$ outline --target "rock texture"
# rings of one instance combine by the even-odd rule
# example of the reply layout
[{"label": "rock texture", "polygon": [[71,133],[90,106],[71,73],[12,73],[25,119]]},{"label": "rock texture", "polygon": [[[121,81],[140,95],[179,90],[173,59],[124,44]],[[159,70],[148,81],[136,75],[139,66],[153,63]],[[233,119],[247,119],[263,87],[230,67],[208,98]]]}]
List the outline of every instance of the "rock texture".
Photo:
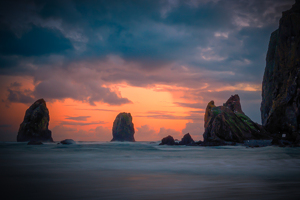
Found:
[{"label": "rock texture", "polygon": [[173,137],[169,135],[169,136],[166,137],[162,139],[161,143],[158,145],[175,145],[178,143],[175,143],[175,141]]},{"label": "rock texture", "polygon": [[179,145],[191,145],[195,143],[190,134],[188,133],[186,134],[185,134],[179,143]]},{"label": "rock texture", "polygon": [[17,137],[17,141],[20,142],[26,141],[47,142],[53,142],[52,135],[51,137],[51,132],[48,128],[49,122],[49,112],[46,106],[46,101],[45,103],[44,99],[39,99],[27,109],[25,115],[24,120],[20,125],[20,126]]},{"label": "rock texture", "polygon": [[249,117],[245,115],[241,108],[240,99],[238,95],[234,95],[229,98],[226,103],[221,106],[216,107],[214,104],[214,101],[209,102],[206,109],[204,127],[205,125],[205,131],[203,135],[204,143],[211,145],[224,145],[228,142],[235,142],[242,143],[246,140],[255,139],[268,139],[270,138],[265,130],[258,124],[252,121]]},{"label": "rock texture", "polygon": [[271,34],[266,60],[266,66],[262,86],[262,95],[261,112],[262,124],[269,132],[274,134],[281,138],[283,135],[285,140],[296,141],[300,131],[300,110],[299,112],[300,104],[300,1],[296,0],[296,2],[291,9],[282,13],[282,18],[280,19],[279,28]]},{"label": "rock texture", "polygon": [[132,117],[130,113],[126,113],[124,112],[118,114],[113,124],[112,135],[113,133],[113,139],[110,141],[126,141],[135,142],[134,135],[135,131],[134,129],[134,125],[132,122]]}]

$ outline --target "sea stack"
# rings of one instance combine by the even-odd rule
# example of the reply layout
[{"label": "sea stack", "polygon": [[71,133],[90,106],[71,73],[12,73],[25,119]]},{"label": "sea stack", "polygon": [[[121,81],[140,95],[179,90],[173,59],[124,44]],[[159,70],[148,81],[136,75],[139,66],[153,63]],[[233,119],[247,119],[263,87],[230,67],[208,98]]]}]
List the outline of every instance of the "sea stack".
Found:
[{"label": "sea stack", "polygon": [[258,124],[254,122],[247,116],[246,116],[242,110],[239,97],[237,94],[232,96],[221,106],[216,107],[214,104],[214,101],[209,102],[206,109],[204,127],[205,127],[205,131],[203,135],[204,141],[207,145],[222,145],[227,143],[225,142],[235,142],[242,143],[246,140],[259,139],[270,139],[266,131]]},{"label": "sea stack", "polygon": [[188,132],[187,135],[186,133],[178,144],[181,145],[193,145],[195,143],[190,134]]},{"label": "sea stack", "polygon": [[48,128],[49,122],[49,112],[46,106],[46,101],[45,103],[44,99],[39,99],[30,106],[26,111],[24,119],[20,126],[17,137],[17,141],[20,142],[28,141],[45,142],[53,142],[52,135],[51,137],[51,132]]},{"label": "sea stack", "polygon": [[297,0],[290,10],[283,12],[279,24],[279,28],[271,34],[266,60],[266,66],[263,79],[262,88],[262,93],[261,114],[262,124],[268,132],[272,133],[277,138],[289,140],[294,142],[300,139],[300,1]]},{"label": "sea stack", "polygon": [[123,113],[119,113],[114,121],[113,126],[112,132],[113,138],[111,141],[126,141],[135,142],[134,135],[135,131],[134,129],[134,125],[132,122],[132,117],[130,113],[125,113],[124,111]]}]

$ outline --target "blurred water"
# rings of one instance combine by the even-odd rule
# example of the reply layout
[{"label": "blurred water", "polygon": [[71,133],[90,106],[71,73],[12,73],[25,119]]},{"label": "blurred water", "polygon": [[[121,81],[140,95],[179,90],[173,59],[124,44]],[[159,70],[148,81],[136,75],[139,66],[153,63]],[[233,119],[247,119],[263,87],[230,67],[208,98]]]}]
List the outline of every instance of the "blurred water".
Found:
[{"label": "blurred water", "polygon": [[282,148],[269,146],[260,148],[247,148],[243,146],[209,147],[173,146],[160,146],[156,143],[142,142],[129,143],[125,142],[79,142],[73,145],[58,145],[53,143],[35,146],[25,143],[1,142],[0,147],[0,170],[2,195],[7,196],[11,199],[299,199],[300,191],[300,148]]}]

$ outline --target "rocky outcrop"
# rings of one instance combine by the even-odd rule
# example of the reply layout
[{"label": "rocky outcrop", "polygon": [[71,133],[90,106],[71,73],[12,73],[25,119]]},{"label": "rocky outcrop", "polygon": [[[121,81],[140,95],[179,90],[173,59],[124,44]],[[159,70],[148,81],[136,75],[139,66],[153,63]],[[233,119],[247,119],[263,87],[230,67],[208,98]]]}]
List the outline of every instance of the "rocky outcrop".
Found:
[{"label": "rocky outcrop", "polygon": [[161,143],[158,145],[175,145],[178,143],[175,143],[175,141],[173,137],[169,135],[169,136],[166,137],[162,139]]},{"label": "rocky outcrop", "polygon": [[135,131],[134,129],[134,125],[132,122],[132,117],[130,113],[128,113],[122,112],[124,113],[119,113],[114,121],[112,130],[113,138],[111,141],[126,141],[135,142],[134,135]]},{"label": "rocky outcrop", "polygon": [[185,134],[179,143],[179,145],[191,145],[195,143],[190,134],[188,133],[186,134]]},{"label": "rocky outcrop", "polygon": [[66,139],[61,141],[59,141],[61,142],[57,144],[68,144],[66,145],[72,144],[76,144],[76,142],[72,139]]},{"label": "rocky outcrop", "polygon": [[271,34],[266,60],[266,66],[262,86],[262,96],[261,111],[262,125],[271,133],[277,137],[292,141],[296,141],[298,136],[300,135],[300,60],[300,1],[296,0],[296,2],[291,9],[282,13],[282,18],[280,19],[279,28]]},{"label": "rocky outcrop", "polygon": [[49,122],[49,112],[46,106],[46,101],[45,103],[44,99],[39,99],[26,110],[25,116],[23,121],[20,125],[20,126],[17,137],[17,141],[20,142],[26,141],[47,142],[53,142],[52,135],[51,137],[51,132],[48,128]]},{"label": "rocky outcrop", "polygon": [[218,145],[224,145],[230,142],[235,142],[242,143],[246,140],[257,139],[268,139],[270,138],[267,133],[262,127],[262,126],[252,121],[249,117],[245,115],[241,108],[240,99],[238,95],[234,95],[229,98],[226,103],[221,106],[216,107],[214,104],[214,101],[209,102],[206,110],[204,127],[205,125],[205,131],[203,135],[204,140],[204,144],[207,144],[211,146]]}]

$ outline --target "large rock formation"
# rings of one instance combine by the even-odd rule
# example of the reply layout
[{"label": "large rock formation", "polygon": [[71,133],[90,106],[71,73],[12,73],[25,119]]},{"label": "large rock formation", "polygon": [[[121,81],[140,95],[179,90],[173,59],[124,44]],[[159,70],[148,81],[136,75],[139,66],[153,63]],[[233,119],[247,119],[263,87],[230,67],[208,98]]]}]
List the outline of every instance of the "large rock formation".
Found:
[{"label": "large rock formation", "polygon": [[17,140],[18,142],[29,141],[30,141],[54,142],[53,141],[50,130],[48,130],[49,120],[49,112],[46,106],[46,101],[45,103],[44,99],[39,99],[27,109],[25,115],[24,120],[20,125],[19,132],[18,130]]},{"label": "large rock formation", "polygon": [[123,112],[118,114],[113,124],[112,135],[113,133],[113,139],[110,141],[128,141],[135,142],[134,135],[135,131],[134,129],[134,125],[132,122],[132,117],[130,113],[127,113]]},{"label": "large rock formation", "polygon": [[204,122],[205,131],[203,135],[204,141],[206,143],[210,143],[211,145],[222,144],[226,144],[226,142],[235,142],[242,143],[246,140],[257,139],[265,139],[269,138],[263,128],[258,124],[252,121],[249,117],[245,115],[241,108],[240,99],[238,95],[234,95],[229,98],[226,103],[221,106],[216,107],[214,104],[214,101],[209,102],[206,109],[205,118],[205,124]]},{"label": "large rock formation", "polygon": [[266,66],[262,86],[262,95],[261,112],[262,124],[266,130],[275,135],[279,138],[283,137],[285,139],[293,141],[299,140],[300,126],[300,44],[300,0],[296,0],[296,2],[291,9],[282,13],[282,18],[280,19],[279,28],[271,34],[266,61]]}]

